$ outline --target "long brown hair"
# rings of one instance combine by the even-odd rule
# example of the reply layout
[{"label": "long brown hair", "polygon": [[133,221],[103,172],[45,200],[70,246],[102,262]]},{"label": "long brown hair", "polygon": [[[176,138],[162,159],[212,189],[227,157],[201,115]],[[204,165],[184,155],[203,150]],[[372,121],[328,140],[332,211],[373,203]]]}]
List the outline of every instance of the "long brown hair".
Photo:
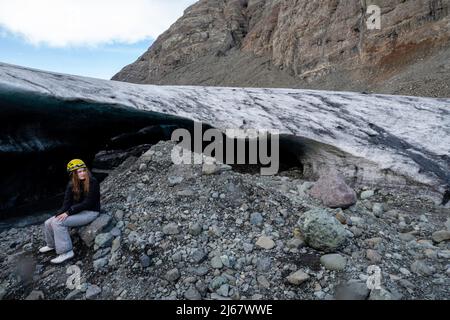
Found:
[{"label": "long brown hair", "polygon": [[77,202],[80,198],[81,192],[80,184],[82,184],[83,190],[84,195],[87,195],[89,191],[90,179],[90,172],[87,167],[86,170],[86,177],[84,181],[81,181],[78,177],[78,175],[75,170],[71,173],[72,187],[74,198]]}]

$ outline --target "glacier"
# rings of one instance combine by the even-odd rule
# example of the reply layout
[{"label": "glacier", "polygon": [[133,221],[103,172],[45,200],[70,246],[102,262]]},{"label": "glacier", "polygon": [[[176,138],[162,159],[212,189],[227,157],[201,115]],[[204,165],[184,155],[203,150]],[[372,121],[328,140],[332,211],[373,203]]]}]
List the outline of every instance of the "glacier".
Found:
[{"label": "glacier", "polygon": [[89,162],[111,137],[130,132],[135,132],[152,125],[191,128],[196,121],[225,132],[229,129],[277,130],[280,134],[280,142],[302,165],[305,178],[316,179],[327,167],[334,166],[354,185],[390,186],[396,188],[413,188],[436,199],[448,198],[450,191],[450,99],[296,89],[141,85],[50,72],[0,63],[0,164],[3,170],[3,176],[0,182],[0,212],[47,197],[61,189],[67,178],[64,174],[65,165],[72,157],[84,157]]}]

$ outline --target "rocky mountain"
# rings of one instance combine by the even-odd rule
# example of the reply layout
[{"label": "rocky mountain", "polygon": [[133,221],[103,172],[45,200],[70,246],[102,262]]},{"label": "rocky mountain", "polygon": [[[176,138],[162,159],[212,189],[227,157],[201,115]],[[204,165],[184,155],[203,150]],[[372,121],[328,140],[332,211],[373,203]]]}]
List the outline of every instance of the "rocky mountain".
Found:
[{"label": "rocky mountain", "polygon": [[[150,48],[135,62],[122,69],[112,80],[153,84],[305,88],[358,91],[424,96],[450,97],[450,32],[449,1],[443,0],[295,0],[201,0],[185,10],[184,15],[156,40]],[[367,23],[373,21],[373,13],[367,10],[370,5],[377,5],[381,10],[381,29],[369,29]]]}]

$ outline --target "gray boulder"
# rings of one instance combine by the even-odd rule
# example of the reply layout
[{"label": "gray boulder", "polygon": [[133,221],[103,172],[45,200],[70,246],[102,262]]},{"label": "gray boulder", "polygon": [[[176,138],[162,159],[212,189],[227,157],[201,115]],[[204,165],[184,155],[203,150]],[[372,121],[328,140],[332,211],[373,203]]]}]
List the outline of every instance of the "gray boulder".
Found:
[{"label": "gray boulder", "polygon": [[326,254],[328,255],[323,255],[320,259],[321,264],[328,270],[341,271],[345,269],[347,262],[347,258],[339,254]]},{"label": "gray boulder", "polygon": [[349,280],[347,283],[341,284],[336,288],[335,295],[335,300],[365,300],[368,298],[370,291],[366,283],[362,281],[356,280]]},{"label": "gray boulder", "polygon": [[302,218],[299,219],[298,224],[306,243],[311,247],[315,249],[327,252],[333,252],[346,243],[349,233],[335,217],[333,210],[327,209],[315,208],[304,213]]}]

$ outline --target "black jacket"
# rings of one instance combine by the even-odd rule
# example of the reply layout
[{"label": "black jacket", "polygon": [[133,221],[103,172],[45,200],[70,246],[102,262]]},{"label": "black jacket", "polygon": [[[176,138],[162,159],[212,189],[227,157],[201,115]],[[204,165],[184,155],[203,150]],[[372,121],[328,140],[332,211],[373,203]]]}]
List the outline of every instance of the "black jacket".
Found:
[{"label": "black jacket", "polygon": [[94,176],[90,175],[90,186],[89,193],[85,196],[82,187],[79,201],[75,201],[73,197],[72,185],[71,181],[67,184],[63,203],[62,207],[58,210],[56,215],[59,215],[67,211],[69,215],[73,215],[78,213],[84,210],[96,211],[100,212],[100,187],[98,182]]}]

